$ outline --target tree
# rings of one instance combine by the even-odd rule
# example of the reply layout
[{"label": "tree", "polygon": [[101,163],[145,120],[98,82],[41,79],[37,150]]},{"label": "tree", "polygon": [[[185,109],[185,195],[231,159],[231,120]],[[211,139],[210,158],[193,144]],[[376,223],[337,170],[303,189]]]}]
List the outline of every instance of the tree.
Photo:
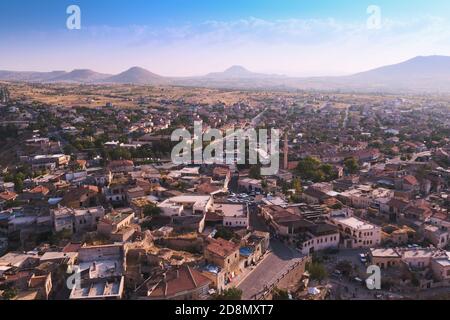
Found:
[{"label": "tree", "polygon": [[6,288],[3,292],[2,297],[6,300],[11,300],[17,296],[17,290],[15,288],[11,287],[10,288]]},{"label": "tree", "polygon": [[268,192],[268,184],[266,180],[262,180],[261,185],[262,189],[266,192]]},{"label": "tree", "polygon": [[155,205],[152,204],[145,206],[143,210],[143,215],[146,217],[150,217],[159,216],[161,213],[162,212],[161,208],[160,208]]},{"label": "tree", "polygon": [[242,298],[242,290],[241,290],[234,287],[233,288],[227,289],[222,292],[223,293],[218,294],[215,296],[215,300],[241,300]]},{"label": "tree", "polygon": [[321,162],[319,159],[311,157],[307,157],[307,158],[300,160],[297,166],[296,170],[300,177],[306,180],[319,181],[321,181],[323,177],[323,172],[320,171]]},{"label": "tree", "polygon": [[331,206],[331,209],[338,210],[342,209],[343,207],[342,203],[338,202],[334,204]]},{"label": "tree", "polygon": [[354,157],[349,158],[345,159],[344,164],[345,168],[348,173],[353,174],[357,173],[359,169],[359,165],[357,161]]},{"label": "tree", "polygon": [[144,221],[140,224],[142,229],[143,230],[152,230],[153,228],[153,224],[151,219],[149,219]]},{"label": "tree", "polygon": [[249,176],[251,179],[257,179],[257,180],[261,179],[261,167],[257,165],[253,165],[250,169]]},{"label": "tree", "polygon": [[328,274],[323,264],[316,262],[314,262],[307,265],[307,270],[310,274],[311,279],[319,281],[319,282],[327,278]]},{"label": "tree", "polygon": [[234,232],[224,227],[219,227],[216,232],[215,237],[216,239],[221,238],[229,241],[230,240],[234,238]]},{"label": "tree", "polygon": [[296,171],[301,178],[306,180],[310,180],[314,182],[318,182],[329,181],[333,180],[337,178],[337,174],[332,165],[328,164],[323,164],[319,159],[312,157],[307,157],[307,158],[300,160],[296,169]]},{"label": "tree", "polygon": [[345,260],[340,262],[339,262],[336,267],[337,270],[341,271],[343,275],[348,276],[348,277],[352,275],[353,269],[353,267],[350,261]]},{"label": "tree", "polygon": [[280,289],[275,287],[272,293],[272,300],[290,300],[289,295],[289,293],[285,290]]},{"label": "tree", "polygon": [[329,181],[334,180],[337,178],[337,173],[334,169],[332,165],[328,164],[323,164],[321,167],[321,169],[325,176],[325,180]]},{"label": "tree", "polygon": [[303,188],[301,182],[301,180],[297,177],[293,179],[292,183],[292,187],[295,191],[296,195],[298,195],[302,193],[303,192]]},{"label": "tree", "polygon": [[15,191],[19,193],[20,193],[23,191],[24,185],[24,181],[25,177],[23,173],[20,172],[16,174],[13,180],[15,187]]}]

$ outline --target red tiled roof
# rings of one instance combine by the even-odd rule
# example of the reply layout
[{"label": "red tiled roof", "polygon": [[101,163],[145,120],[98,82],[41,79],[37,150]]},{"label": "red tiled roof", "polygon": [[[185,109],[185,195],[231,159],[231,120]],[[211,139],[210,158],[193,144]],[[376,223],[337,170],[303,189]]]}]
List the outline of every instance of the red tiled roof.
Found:
[{"label": "red tiled roof", "polygon": [[192,269],[188,266],[184,266],[179,269],[169,271],[166,275],[166,279],[161,281],[153,290],[150,294],[149,297],[157,299],[169,299],[181,293],[192,291],[199,288],[204,286],[210,284],[211,282],[206,276],[202,275],[199,271]]},{"label": "red tiled roof", "polygon": [[403,179],[404,182],[409,184],[412,185],[418,185],[419,183],[417,179],[413,176],[411,175],[407,175],[409,176],[405,176]]},{"label": "red tiled roof", "polygon": [[76,252],[78,252],[82,245],[81,243],[69,243],[62,249],[63,253]]},{"label": "red tiled roof", "polygon": [[110,169],[112,167],[121,167],[134,166],[134,162],[130,160],[115,160],[110,162],[109,165]]},{"label": "red tiled roof", "polygon": [[33,189],[29,191],[31,192],[29,193],[36,193],[34,194],[41,193],[44,195],[48,194],[50,192],[49,189],[43,186],[38,186]]},{"label": "red tiled roof", "polygon": [[206,250],[210,252],[223,258],[224,258],[230,255],[237,250],[240,246],[232,242],[219,238],[217,239],[213,239],[209,240],[209,244],[207,245]]},{"label": "red tiled roof", "polygon": [[16,199],[18,195],[16,193],[8,191],[4,191],[6,192],[0,193],[0,199],[7,201],[10,201]]}]

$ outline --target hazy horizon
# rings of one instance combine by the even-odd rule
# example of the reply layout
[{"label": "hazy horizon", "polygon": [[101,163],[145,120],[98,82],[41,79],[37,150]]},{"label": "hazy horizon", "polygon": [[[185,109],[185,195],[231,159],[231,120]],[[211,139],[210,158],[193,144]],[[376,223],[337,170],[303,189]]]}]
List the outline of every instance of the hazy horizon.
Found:
[{"label": "hazy horizon", "polygon": [[[91,1],[43,0],[38,3],[20,0],[11,3],[0,3],[0,12],[10,19],[0,19],[0,35],[4,41],[0,53],[0,69],[15,71],[43,71],[89,69],[102,73],[117,74],[137,65],[159,75],[171,77],[201,76],[211,72],[220,72],[234,65],[240,65],[253,72],[276,74],[299,77],[348,75],[405,61],[416,56],[441,55],[450,56],[450,7],[449,1],[437,0],[430,7],[424,0],[402,1],[360,1],[356,4],[352,1],[281,1],[260,0],[236,1],[169,0],[163,1]],[[72,4],[78,5],[81,10],[81,30],[67,30],[66,23],[68,16],[65,9]],[[367,7],[376,4],[381,10],[381,23],[378,29],[367,28]]]}]

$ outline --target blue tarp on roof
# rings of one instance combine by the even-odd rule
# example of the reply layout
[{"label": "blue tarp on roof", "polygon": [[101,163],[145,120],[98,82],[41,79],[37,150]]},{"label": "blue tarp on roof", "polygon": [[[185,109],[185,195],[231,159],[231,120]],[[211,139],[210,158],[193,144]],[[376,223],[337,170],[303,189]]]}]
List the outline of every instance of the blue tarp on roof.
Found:
[{"label": "blue tarp on roof", "polygon": [[253,252],[254,250],[251,248],[247,247],[243,247],[241,248],[240,249],[240,255],[241,255],[245,257],[246,257],[250,256]]},{"label": "blue tarp on roof", "polygon": [[220,271],[220,267],[219,267],[215,265],[210,264],[206,266],[205,265],[205,270],[211,273],[218,274]]}]

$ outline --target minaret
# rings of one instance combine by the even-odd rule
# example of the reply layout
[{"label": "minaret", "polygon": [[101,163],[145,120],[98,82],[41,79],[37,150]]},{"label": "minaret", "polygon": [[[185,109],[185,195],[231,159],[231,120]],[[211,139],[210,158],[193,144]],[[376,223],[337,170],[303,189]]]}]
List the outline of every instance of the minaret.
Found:
[{"label": "minaret", "polygon": [[288,170],[289,166],[289,150],[288,139],[288,135],[286,131],[284,138],[284,169],[287,170]]}]

